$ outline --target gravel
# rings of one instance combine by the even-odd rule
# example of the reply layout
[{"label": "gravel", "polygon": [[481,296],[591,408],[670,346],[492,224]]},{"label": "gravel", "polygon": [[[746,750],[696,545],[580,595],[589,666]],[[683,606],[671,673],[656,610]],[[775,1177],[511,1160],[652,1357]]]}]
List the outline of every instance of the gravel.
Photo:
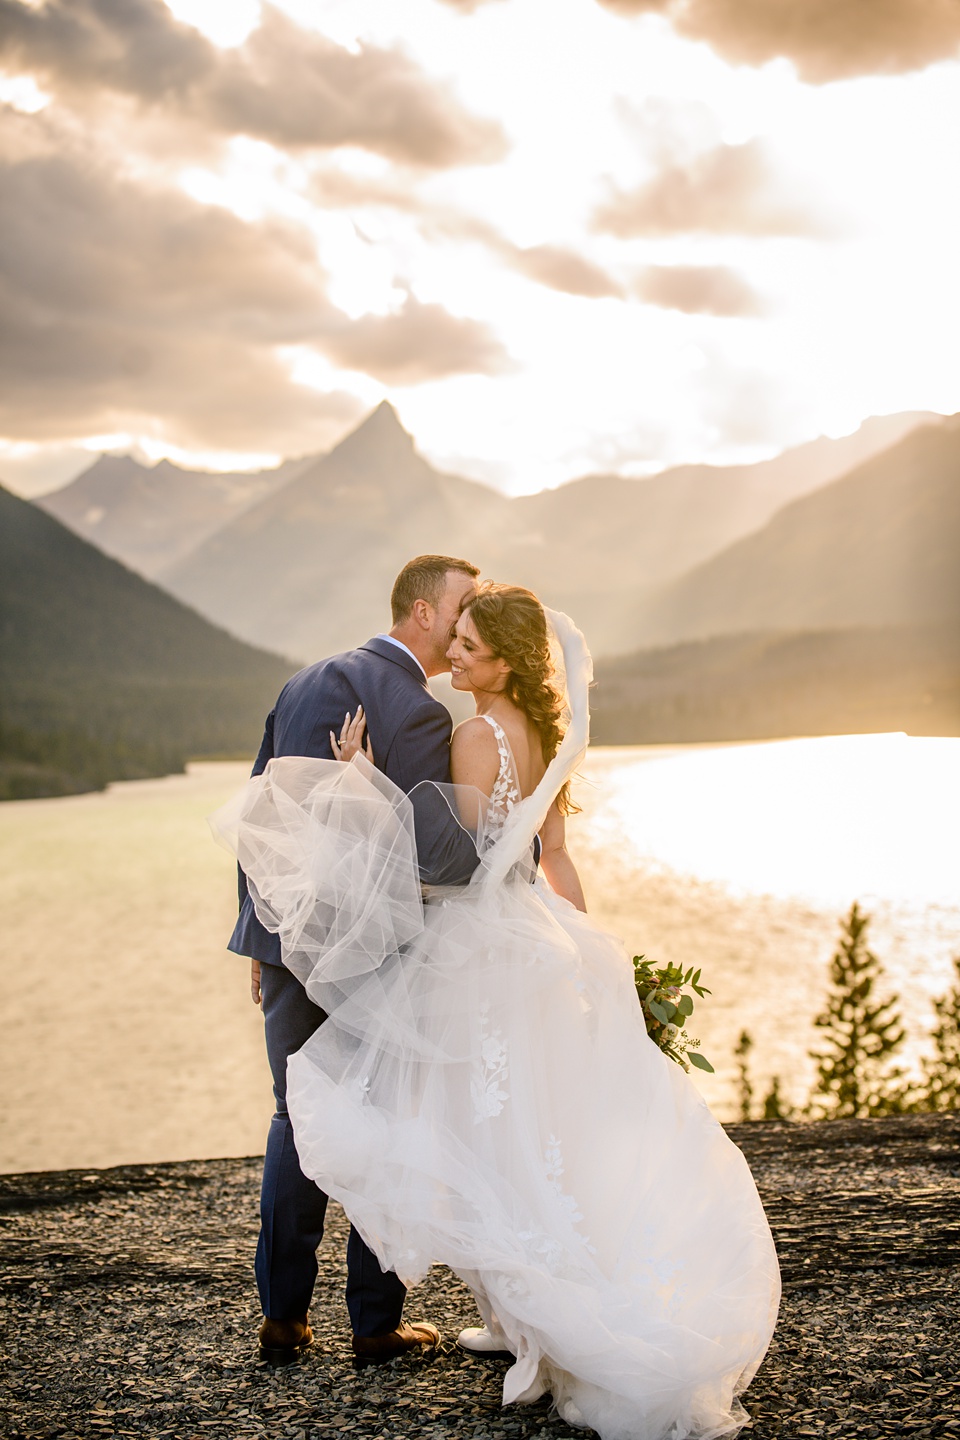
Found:
[{"label": "gravel", "polygon": [[[0,1362],[0,1434],[12,1440],[129,1436],[217,1440],[264,1436],[281,1440],[467,1437],[471,1440],[582,1435],[552,1415],[547,1401],[522,1410],[500,1408],[503,1363],[463,1356],[451,1342],[459,1328],[477,1321],[469,1292],[440,1266],[408,1300],[407,1315],[439,1323],[446,1339],[434,1358],[406,1357],[376,1368],[355,1368],[343,1298],[346,1223],[338,1207],[331,1205],[312,1317],[317,1343],[300,1364],[276,1371],[257,1359],[259,1312],[250,1268],[257,1231],[258,1159],[242,1159],[0,1176]],[[778,1334],[745,1400],[755,1437],[960,1437],[960,1114],[806,1125],[756,1124],[727,1127],[754,1169],[776,1238],[785,1280]]]}]

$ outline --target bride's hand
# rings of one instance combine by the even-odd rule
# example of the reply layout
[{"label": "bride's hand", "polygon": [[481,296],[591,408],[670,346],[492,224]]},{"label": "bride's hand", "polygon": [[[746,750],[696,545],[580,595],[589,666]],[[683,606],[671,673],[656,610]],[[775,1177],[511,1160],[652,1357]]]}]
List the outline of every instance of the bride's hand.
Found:
[{"label": "bride's hand", "polygon": [[371,741],[368,736],[364,746],[364,734],[366,727],[366,719],[363,712],[363,706],[359,705],[355,717],[351,719],[350,711],[346,712],[340,735],[338,740],[334,732],[330,732],[331,747],[337,760],[348,762],[358,753],[363,753],[372,765],[374,759]]}]

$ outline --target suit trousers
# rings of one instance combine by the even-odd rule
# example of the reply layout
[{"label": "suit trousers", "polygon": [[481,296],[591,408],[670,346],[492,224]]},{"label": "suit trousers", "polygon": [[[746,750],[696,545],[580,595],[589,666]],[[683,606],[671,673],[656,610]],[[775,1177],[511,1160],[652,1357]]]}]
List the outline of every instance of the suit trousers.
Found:
[{"label": "suit trousers", "polygon": [[[268,1133],[261,1192],[261,1227],[254,1268],[264,1315],[275,1320],[302,1318],[309,1309],[318,1268],[315,1254],[323,1235],[327,1196],[301,1172],[286,1103],[286,1067],[288,1057],[300,1048],[326,1018],[323,1011],[311,1002],[300,982],[281,965],[261,965],[261,990],[267,1052],[273,1078],[276,1109]],[[394,1272],[382,1272],[379,1262],[351,1225],[347,1251],[347,1307],[354,1334],[366,1337],[387,1334],[400,1324],[406,1290]]]}]

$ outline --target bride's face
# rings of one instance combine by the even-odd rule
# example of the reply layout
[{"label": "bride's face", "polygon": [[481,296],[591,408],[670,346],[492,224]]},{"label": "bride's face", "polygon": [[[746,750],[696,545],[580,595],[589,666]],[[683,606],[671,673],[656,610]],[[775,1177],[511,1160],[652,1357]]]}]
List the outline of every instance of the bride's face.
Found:
[{"label": "bride's face", "polygon": [[451,682],[454,689],[477,693],[499,693],[505,688],[509,667],[504,660],[494,655],[481,639],[470,617],[470,613],[467,609],[459,618],[452,642],[447,652],[447,658],[451,663]]}]

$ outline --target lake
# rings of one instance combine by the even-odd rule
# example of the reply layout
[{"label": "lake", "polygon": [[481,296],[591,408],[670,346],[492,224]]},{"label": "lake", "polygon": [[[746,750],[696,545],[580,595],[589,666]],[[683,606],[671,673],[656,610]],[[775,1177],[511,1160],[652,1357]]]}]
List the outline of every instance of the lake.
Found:
[{"label": "lake", "polygon": [[[736,1115],[734,1046],[744,1026],[754,1035],[752,1061],[758,1093],[777,1072],[788,1097],[800,1102],[809,1089],[814,1016],[821,1006],[839,918],[856,898],[871,917],[870,941],[903,1008],[909,1036],[904,1058],[915,1064],[930,1026],[930,998],[947,990],[960,946],[960,740],[880,735],[704,746],[599,748],[590,753],[576,796],[584,808],[567,829],[592,913],[623,936],[631,952],[701,967],[713,994],[699,1004],[691,1027],[719,1073],[694,1079],[721,1119]],[[223,949],[236,909],[232,861],[211,839],[204,819],[244,781],[247,765],[198,762],[184,776],[115,785],[103,794],[0,805],[0,892],[5,920],[0,971],[4,1042],[0,1071],[6,1103],[0,1125],[0,1171],[14,1171],[258,1153],[272,1108],[259,1013],[248,998],[246,964]]]}]

